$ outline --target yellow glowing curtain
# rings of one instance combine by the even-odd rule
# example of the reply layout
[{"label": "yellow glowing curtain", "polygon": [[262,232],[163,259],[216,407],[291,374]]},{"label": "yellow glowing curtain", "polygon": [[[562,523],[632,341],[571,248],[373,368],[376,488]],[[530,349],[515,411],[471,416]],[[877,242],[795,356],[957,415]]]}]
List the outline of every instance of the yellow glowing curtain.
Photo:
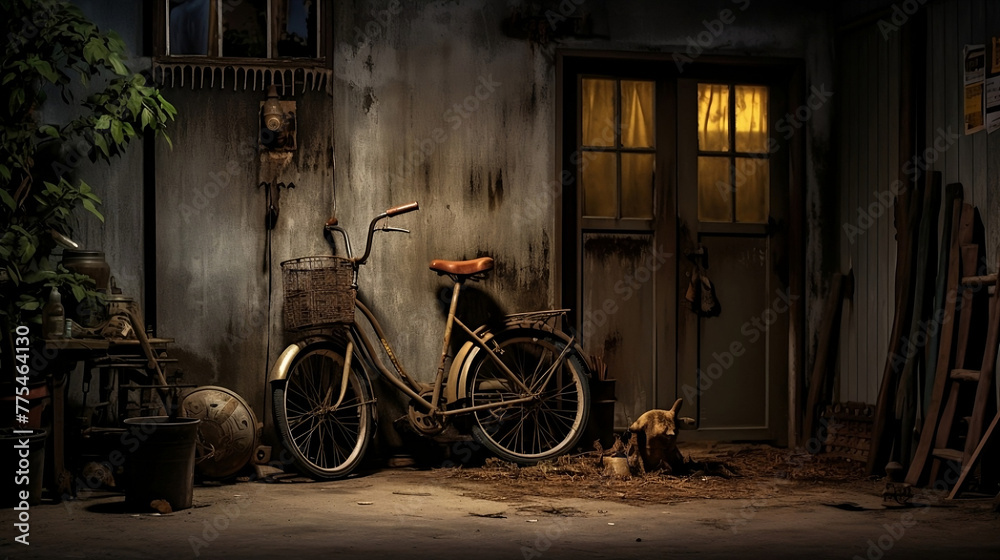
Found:
[{"label": "yellow glowing curtain", "polygon": [[735,86],[736,141],[736,152],[744,152],[763,153],[767,151],[767,88],[763,86]]},{"label": "yellow glowing curtain", "polygon": [[621,143],[624,148],[653,148],[653,96],[654,86],[653,82],[627,81],[621,81],[622,115],[622,132]]},{"label": "yellow glowing curtain", "polygon": [[[621,80],[588,78],[581,81],[581,148],[583,152],[579,169],[584,201],[584,215],[595,217],[628,218],[652,218],[655,155],[647,150],[655,148],[655,82],[649,81]],[[619,120],[620,128],[616,128],[616,114]]]},{"label": "yellow glowing curtain", "polygon": [[597,146],[601,147],[614,146],[615,140],[614,118],[615,98],[615,80],[597,79],[583,79],[582,84],[582,146]]},{"label": "yellow glowing curtain", "polygon": [[[768,152],[768,89],[764,86],[733,86],[732,92],[729,85],[703,83],[698,86],[698,139],[700,152],[738,153],[747,155],[700,155],[698,159],[698,200],[699,220],[709,222],[763,223],[767,221],[769,190],[769,161],[764,157],[747,157],[751,155],[765,156]],[[730,126],[734,127],[735,146],[730,141]]]},{"label": "yellow glowing curtain", "polygon": [[729,86],[717,84],[699,84],[698,103],[698,131],[699,149],[703,151],[716,151],[720,152],[729,151]]}]

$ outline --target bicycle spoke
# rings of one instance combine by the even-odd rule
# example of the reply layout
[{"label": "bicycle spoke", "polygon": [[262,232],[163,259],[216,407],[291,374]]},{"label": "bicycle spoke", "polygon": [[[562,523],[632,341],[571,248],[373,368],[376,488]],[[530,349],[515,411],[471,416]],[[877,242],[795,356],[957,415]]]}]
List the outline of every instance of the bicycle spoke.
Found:
[{"label": "bicycle spoke", "polygon": [[[585,379],[581,377],[571,346],[532,333],[521,337],[499,338],[502,360],[514,375],[531,391],[527,395],[516,391],[491,390],[498,385],[505,386],[506,377],[488,357],[480,362],[469,384],[473,405],[495,405],[496,407],[472,413],[477,420],[474,427],[490,449],[505,458],[519,462],[533,462],[543,458],[554,457],[568,450],[578,437],[587,412]],[[522,399],[529,395],[534,399],[504,406],[505,401]]]},{"label": "bicycle spoke", "polygon": [[283,387],[275,391],[275,415],[280,417],[281,434],[286,448],[291,451],[296,463],[304,473],[319,479],[330,479],[347,475],[357,466],[369,441],[371,408],[375,402],[356,373],[349,373],[343,399],[336,409],[329,408],[344,385],[344,356],[331,345],[324,342],[305,349],[302,355],[292,364]]}]

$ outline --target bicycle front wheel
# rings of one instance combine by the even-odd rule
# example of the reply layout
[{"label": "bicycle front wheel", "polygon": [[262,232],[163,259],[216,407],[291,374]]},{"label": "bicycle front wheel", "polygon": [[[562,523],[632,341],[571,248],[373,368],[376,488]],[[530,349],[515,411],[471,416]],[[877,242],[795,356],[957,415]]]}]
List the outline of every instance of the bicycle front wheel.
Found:
[{"label": "bicycle front wheel", "polygon": [[330,342],[322,341],[305,346],[292,362],[284,382],[275,383],[272,389],[273,406],[276,425],[283,445],[291,454],[297,467],[305,474],[317,480],[330,480],[344,477],[350,474],[362,460],[374,432],[374,403],[370,384],[355,361],[348,373],[343,399],[337,403],[343,384],[345,358],[341,349]]},{"label": "bicycle front wheel", "polygon": [[556,457],[573,449],[580,437],[588,419],[590,400],[586,366],[581,356],[573,349],[563,354],[565,342],[545,331],[530,329],[517,329],[496,334],[490,345],[496,344],[494,352],[530,392],[526,393],[481,349],[469,375],[468,393],[473,406],[502,403],[535,395],[531,401],[480,410],[473,412],[472,432],[476,439],[501,459],[528,465]]}]

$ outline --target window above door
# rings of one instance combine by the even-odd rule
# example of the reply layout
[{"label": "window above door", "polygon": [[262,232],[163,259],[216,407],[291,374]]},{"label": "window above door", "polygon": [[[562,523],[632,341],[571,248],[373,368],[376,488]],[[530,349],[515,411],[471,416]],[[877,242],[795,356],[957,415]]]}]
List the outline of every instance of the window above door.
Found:
[{"label": "window above door", "polygon": [[770,151],[768,132],[768,87],[759,85],[745,85],[729,83],[699,83],[697,96],[698,128],[698,218],[701,222],[762,224],[767,222],[769,213]]},{"label": "window above door", "polygon": [[582,216],[584,220],[602,222],[606,225],[628,225],[636,227],[653,219],[656,148],[655,121],[655,81],[594,77],[582,77],[580,85],[581,92],[577,150],[575,161],[582,191]]}]

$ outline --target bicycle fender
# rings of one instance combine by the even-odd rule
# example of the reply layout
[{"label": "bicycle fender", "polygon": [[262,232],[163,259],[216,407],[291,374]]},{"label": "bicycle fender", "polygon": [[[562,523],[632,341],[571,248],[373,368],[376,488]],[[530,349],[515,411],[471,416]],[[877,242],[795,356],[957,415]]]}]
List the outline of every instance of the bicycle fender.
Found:
[{"label": "bicycle fender", "polygon": [[[452,362],[447,379],[444,395],[446,403],[451,403],[466,397],[466,385],[467,375],[469,368],[468,364],[472,362],[471,358],[475,356],[480,349],[472,341],[467,341],[462,346]],[[485,340],[491,339],[493,335],[488,331],[484,331],[481,337]]]},{"label": "bicycle fender", "polygon": [[[460,349],[452,363],[449,373],[445,392],[446,402],[450,403],[467,397],[467,388],[468,376],[472,365],[476,362],[476,358],[482,349],[471,341],[467,341]],[[579,342],[563,331],[549,327],[534,321],[527,321],[517,316],[512,316],[505,320],[502,332],[515,329],[540,330],[547,332],[567,344],[573,343],[573,351],[582,357],[586,356]],[[484,342],[489,342],[495,334],[484,326],[475,331]],[[588,377],[593,376],[588,366],[584,374]]]},{"label": "bicycle fender", "polygon": [[333,341],[332,338],[324,336],[312,336],[294,342],[284,349],[271,369],[268,376],[268,383],[272,383],[285,380],[287,376],[291,364],[299,353],[308,345],[316,342],[325,341]]}]

